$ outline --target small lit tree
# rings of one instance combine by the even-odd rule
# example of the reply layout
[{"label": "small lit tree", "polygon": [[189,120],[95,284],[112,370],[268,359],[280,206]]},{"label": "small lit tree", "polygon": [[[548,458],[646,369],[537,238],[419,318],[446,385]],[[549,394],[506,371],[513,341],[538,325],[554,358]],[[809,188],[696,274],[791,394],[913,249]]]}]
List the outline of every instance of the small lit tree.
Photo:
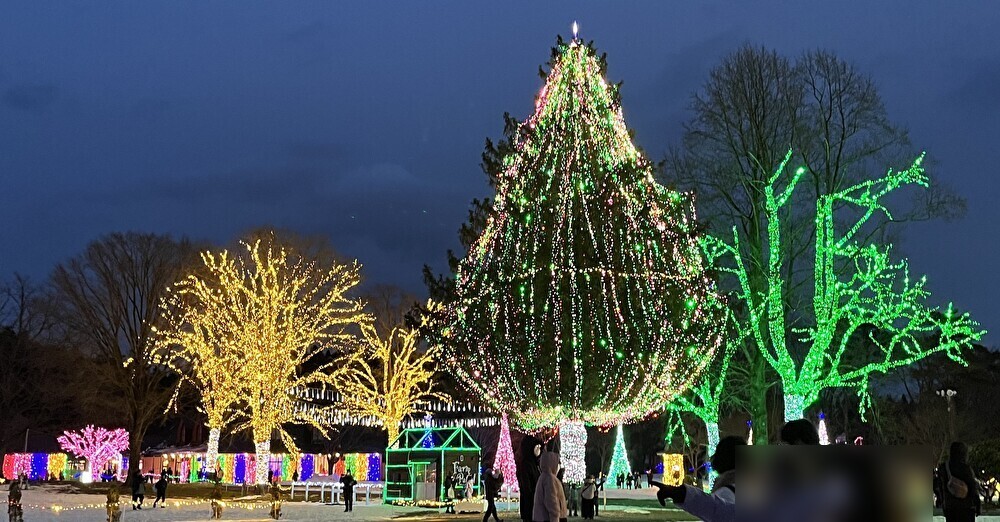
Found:
[{"label": "small lit tree", "polygon": [[96,427],[89,425],[78,431],[64,431],[63,435],[57,438],[62,449],[79,457],[86,458],[88,470],[92,472],[97,471],[113,459],[120,456],[122,452],[129,448],[129,433],[123,429],[108,430],[102,427]]},{"label": "small lit tree", "polygon": [[[204,275],[198,284],[192,279],[190,285],[206,284],[202,297],[210,301],[214,316],[209,322],[214,330],[205,337],[219,343],[218,348],[230,346],[239,351],[237,367],[231,377],[246,404],[246,420],[236,426],[236,430],[250,429],[256,447],[256,481],[266,483],[272,433],[277,432],[290,452],[297,452],[294,442],[282,426],[292,423],[308,424],[326,434],[326,427],[322,421],[328,413],[325,408],[305,408],[301,403],[309,400],[295,391],[318,385],[325,386],[331,383],[330,372],[335,362],[316,363],[315,357],[331,348],[352,344],[356,338],[346,330],[351,325],[367,322],[368,318],[362,311],[362,302],[345,297],[359,282],[358,263],[323,263],[290,246],[282,246],[270,232],[254,240],[242,243],[242,252],[203,253]],[[220,357],[218,371],[226,371],[227,357]]]},{"label": "small lit tree", "polygon": [[519,491],[519,483],[517,479],[516,468],[516,463],[513,451],[508,420],[506,413],[501,414],[500,433],[497,449],[493,465],[493,469],[498,469],[503,475],[505,484],[509,486],[511,491],[515,492]]},{"label": "small lit tree", "polygon": [[631,475],[632,472],[624,440],[623,429],[623,425],[618,425],[616,429],[616,436],[609,470],[607,475],[610,480],[617,486],[616,480],[619,475]]},{"label": "small lit tree", "polygon": [[[896,171],[820,196],[816,204],[812,309],[803,314],[812,323],[801,329],[790,330],[789,310],[783,298],[789,254],[781,239],[782,222],[796,186],[806,170],[800,167],[781,189],[785,166],[791,156],[791,150],[763,188],[768,232],[766,266],[757,266],[745,259],[735,228],[732,242],[712,237],[704,238],[708,259],[722,271],[736,276],[741,290],[737,293],[749,312],[742,328],[783,382],[785,421],[802,418],[806,408],[815,402],[823,389],[839,387],[855,388],[860,397],[862,415],[871,404],[868,385],[870,376],[910,364],[935,352],[944,352],[955,361],[962,361],[962,351],[981,339],[985,332],[968,315],[956,313],[950,303],[942,310],[925,304],[930,293],[925,289],[925,278],[911,279],[906,261],[891,262],[889,245],[870,244],[862,239],[867,221],[880,213],[892,220],[883,200],[892,192],[905,185],[928,186],[920,156],[908,169]],[[833,209],[852,207],[859,211],[843,232],[838,231]],[[749,281],[754,270],[764,271],[765,292],[752,291]],[[851,343],[866,342],[867,358]],[[791,332],[801,335],[799,345],[788,339]],[[936,342],[926,342],[934,335]]]},{"label": "small lit tree", "polygon": [[400,423],[409,416],[424,412],[420,406],[435,398],[448,401],[446,396],[435,391],[435,364],[440,347],[432,346],[424,349],[420,345],[417,330],[395,327],[385,336],[380,336],[373,325],[364,325],[362,329],[365,346],[349,355],[347,361],[334,372],[334,378],[342,399],[342,406],[357,416],[371,416],[379,420],[387,432],[390,445],[398,436]]}]

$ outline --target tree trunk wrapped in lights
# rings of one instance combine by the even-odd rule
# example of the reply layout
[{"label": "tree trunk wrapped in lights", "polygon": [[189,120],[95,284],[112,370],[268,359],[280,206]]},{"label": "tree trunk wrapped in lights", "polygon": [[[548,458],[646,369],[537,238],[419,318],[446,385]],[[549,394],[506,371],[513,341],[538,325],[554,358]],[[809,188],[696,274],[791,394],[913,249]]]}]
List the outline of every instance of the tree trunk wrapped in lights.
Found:
[{"label": "tree trunk wrapped in lights", "polygon": [[200,394],[200,409],[206,416],[209,435],[205,466],[206,472],[213,473],[217,465],[219,442],[222,430],[238,419],[245,417],[245,408],[241,408],[245,390],[237,376],[244,364],[245,348],[233,329],[233,302],[224,299],[232,294],[219,292],[219,288],[231,283],[223,279],[223,272],[210,270],[187,276],[169,289],[161,306],[165,326],[155,329],[156,345],[164,363],[182,377],[171,401],[171,406],[175,403],[182,385],[190,383]]},{"label": "tree trunk wrapped in lights", "polygon": [[341,406],[356,416],[371,416],[379,420],[387,432],[390,445],[398,436],[401,422],[413,414],[424,413],[420,406],[433,399],[448,400],[448,397],[434,391],[435,364],[440,347],[432,346],[426,349],[421,349],[417,330],[395,327],[384,337],[379,335],[374,326],[366,325],[362,327],[365,346],[349,355],[349,359],[335,371],[334,378],[342,398]]},{"label": "tree trunk wrapped in lights", "polygon": [[[742,333],[738,328],[729,328],[736,331],[727,337],[724,348],[708,368],[701,374],[696,382],[687,393],[679,395],[667,406],[667,410],[674,418],[671,424],[678,427],[683,425],[680,415],[684,413],[691,413],[706,425],[707,456],[712,456],[720,439],[719,430],[719,422],[723,401],[734,401],[733,391],[729,390],[724,398],[727,386],[732,379],[730,372],[731,361],[739,346],[744,340]],[[726,326],[734,326],[734,314],[726,313]],[[673,439],[673,433],[668,433],[667,440]],[[685,434],[685,444],[689,443]]]},{"label": "tree trunk wrapped in lights", "polygon": [[575,422],[608,427],[645,418],[686,389],[711,359],[721,339],[718,323],[723,309],[704,268],[696,234],[691,200],[654,182],[654,166],[641,155],[632,141],[622,115],[617,88],[603,79],[605,64],[592,47],[576,40],[558,43],[533,116],[520,126],[497,183],[497,193],[486,228],[459,265],[456,292],[443,333],[446,362],[472,392],[531,432],[561,424],[563,432],[576,433]]},{"label": "tree trunk wrapped in lights", "polygon": [[[936,352],[945,352],[951,359],[962,362],[962,351],[981,339],[985,332],[966,313],[957,313],[950,303],[943,310],[926,304],[925,278],[911,279],[906,261],[891,262],[889,245],[867,244],[862,238],[866,222],[879,213],[892,218],[882,199],[904,185],[928,186],[928,180],[921,165],[923,156],[902,172],[890,170],[884,177],[868,180],[820,197],[816,203],[814,285],[812,308],[805,316],[813,323],[794,331],[806,348],[802,357],[788,340],[788,311],[783,296],[788,255],[781,239],[781,220],[805,169],[800,167],[780,189],[785,167],[791,156],[791,150],[764,188],[768,234],[767,267],[754,267],[745,261],[735,229],[732,243],[713,237],[705,238],[708,257],[719,269],[736,277],[742,290],[738,295],[749,312],[744,329],[782,380],[785,421],[802,418],[806,408],[815,402],[824,388],[846,387],[858,390],[862,416],[870,405],[869,376],[905,366]],[[847,223],[846,231],[839,232],[833,209],[846,205],[858,209],[856,218]],[[751,292],[748,281],[755,270],[764,271],[766,293]]]},{"label": "tree trunk wrapped in lights", "polygon": [[[235,404],[245,405],[245,420],[236,426],[236,430],[250,429],[256,448],[256,481],[266,482],[272,436],[277,431],[289,452],[298,452],[294,443],[283,425],[294,423],[309,424],[325,434],[328,408],[301,407],[310,397],[294,391],[332,384],[330,373],[335,363],[314,363],[315,356],[331,348],[342,348],[355,343],[355,337],[346,331],[352,325],[369,322],[360,301],[348,299],[345,294],[359,283],[358,263],[325,262],[306,253],[305,249],[283,244],[269,232],[242,244],[243,252],[202,253],[203,266],[176,285],[178,297],[174,307],[177,328],[164,336],[176,344],[204,349],[193,368],[207,371],[203,381],[213,386],[201,389],[210,424],[226,420],[227,411]],[[202,330],[197,336],[191,330]]]}]

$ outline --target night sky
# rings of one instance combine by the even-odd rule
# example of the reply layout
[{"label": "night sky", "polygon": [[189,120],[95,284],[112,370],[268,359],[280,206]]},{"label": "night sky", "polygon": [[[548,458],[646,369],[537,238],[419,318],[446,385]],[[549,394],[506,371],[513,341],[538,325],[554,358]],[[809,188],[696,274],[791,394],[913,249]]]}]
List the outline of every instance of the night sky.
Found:
[{"label": "night sky", "polygon": [[541,80],[537,74],[558,34],[568,35],[571,22],[578,19],[583,36],[609,55],[609,81],[625,81],[622,94],[626,120],[654,161],[679,138],[689,99],[721,58],[745,42],[771,47],[791,57],[819,46],[833,51],[875,77],[892,119],[909,127],[914,147],[928,150],[932,179],[944,180],[968,200],[968,213],[960,221],[911,224],[900,246],[916,272],[927,273],[934,300],[952,299],[990,329],[1000,327],[997,221],[1000,216],[1000,174],[995,167],[1000,135],[1000,7],[994,1],[806,2],[507,2],[250,2],[170,2],[3,2],[0,24],[0,280],[18,271],[37,281],[102,233],[129,230],[167,232],[225,244],[252,226],[270,225],[329,236],[336,249],[361,260],[368,283],[390,283],[422,294],[420,267],[426,262],[443,271],[446,249],[458,247],[456,234],[472,198],[491,195],[479,165],[485,137],[500,137],[505,110],[522,119],[530,113]]}]

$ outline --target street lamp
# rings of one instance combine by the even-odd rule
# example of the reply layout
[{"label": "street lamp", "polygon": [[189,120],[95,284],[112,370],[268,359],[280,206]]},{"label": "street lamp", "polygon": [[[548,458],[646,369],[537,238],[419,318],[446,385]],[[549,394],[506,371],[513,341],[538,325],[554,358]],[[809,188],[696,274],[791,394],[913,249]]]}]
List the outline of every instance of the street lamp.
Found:
[{"label": "street lamp", "polygon": [[947,400],[947,407],[949,414],[949,434],[951,441],[955,440],[954,418],[955,414],[952,406],[953,398],[957,395],[957,391],[949,388],[936,391],[937,395]]}]

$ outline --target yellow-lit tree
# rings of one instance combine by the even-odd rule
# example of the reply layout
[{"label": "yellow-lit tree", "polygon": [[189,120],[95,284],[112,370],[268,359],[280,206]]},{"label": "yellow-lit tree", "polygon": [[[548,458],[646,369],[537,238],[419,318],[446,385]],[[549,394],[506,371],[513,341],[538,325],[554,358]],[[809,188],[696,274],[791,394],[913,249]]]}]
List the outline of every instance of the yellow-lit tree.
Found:
[{"label": "yellow-lit tree", "polygon": [[[271,437],[276,431],[288,449],[296,453],[297,448],[283,426],[287,424],[308,424],[326,434],[326,426],[320,421],[328,412],[323,408],[306,408],[301,403],[309,400],[295,392],[309,387],[329,385],[334,362],[316,362],[315,357],[328,349],[349,347],[357,342],[355,335],[349,332],[351,325],[368,324],[369,318],[362,310],[362,301],[348,298],[346,294],[359,283],[359,266],[356,262],[344,263],[313,258],[304,250],[278,242],[273,233],[265,233],[252,240],[241,242],[243,248],[237,252],[202,253],[202,276],[189,276],[187,288],[200,288],[198,298],[209,302],[197,304],[212,316],[200,324],[190,323],[188,328],[206,330],[194,336],[207,345],[214,344],[220,355],[206,370],[210,372],[229,371],[242,402],[246,404],[246,418],[234,428],[251,430],[256,450],[256,481],[266,483]],[[231,347],[236,361],[228,360],[225,347]],[[193,306],[198,300],[182,300],[182,304]],[[235,370],[227,365],[235,362]]]},{"label": "yellow-lit tree", "polygon": [[398,435],[401,422],[408,416],[424,412],[420,407],[432,399],[449,400],[446,396],[435,391],[434,364],[439,352],[438,347],[421,348],[417,330],[395,327],[384,336],[380,336],[374,326],[366,325],[361,328],[366,345],[349,355],[348,361],[334,373],[337,388],[341,392],[342,406],[355,415],[376,417],[387,432],[390,445]]},{"label": "yellow-lit tree", "polygon": [[180,375],[181,379],[170,405],[174,405],[182,385],[189,384],[200,393],[200,410],[206,415],[209,437],[206,459],[206,472],[214,472],[217,464],[219,440],[223,429],[239,419],[246,420],[243,388],[237,376],[243,364],[245,351],[237,341],[236,326],[233,316],[233,303],[227,300],[229,294],[218,291],[224,284],[219,271],[202,271],[188,275],[169,289],[162,305],[164,326],[155,330],[158,350],[164,355],[166,365]]}]

